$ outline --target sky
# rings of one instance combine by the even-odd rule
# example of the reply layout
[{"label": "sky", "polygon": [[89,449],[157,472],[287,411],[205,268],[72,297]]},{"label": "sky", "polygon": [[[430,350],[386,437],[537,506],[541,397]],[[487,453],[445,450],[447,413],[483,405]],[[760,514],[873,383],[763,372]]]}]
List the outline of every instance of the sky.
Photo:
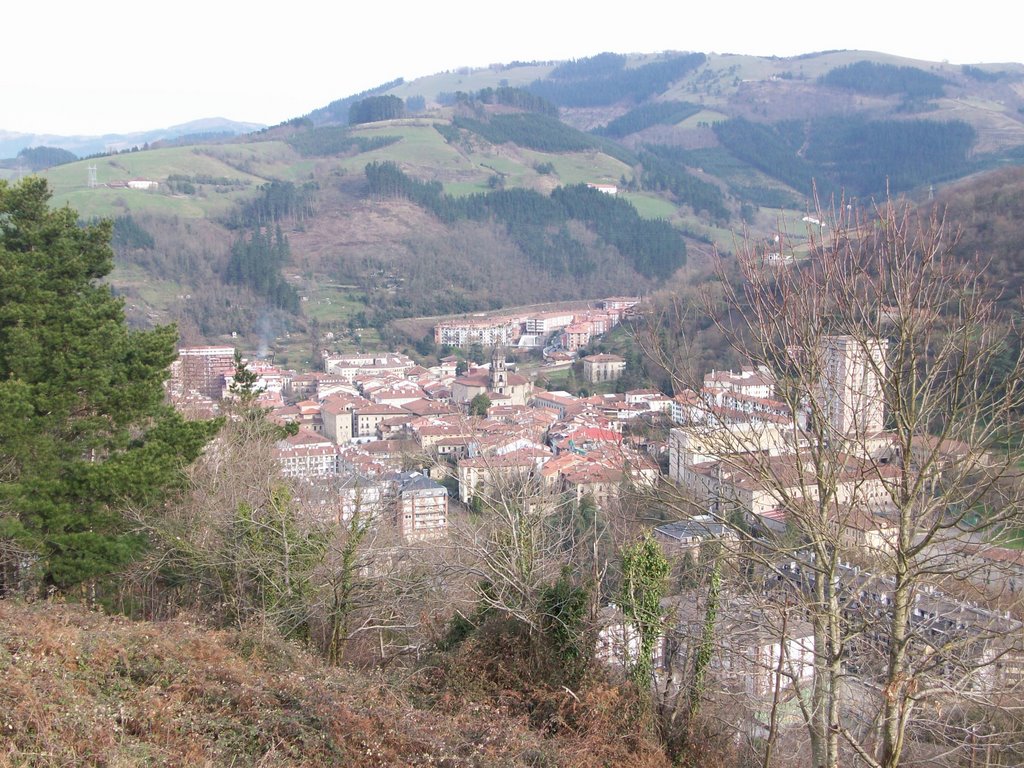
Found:
[{"label": "sky", "polygon": [[651,53],[667,50],[785,56],[832,49],[858,49],[955,64],[1024,62],[1024,42],[1018,25],[1007,17],[1008,4],[977,0],[946,14],[935,11],[945,4],[905,0],[872,0],[826,5],[786,0],[751,2],[619,1],[535,0],[495,3],[464,0],[312,3],[300,0],[268,6],[264,0],[184,0],[160,5],[123,0],[42,0],[32,3],[13,1],[0,10],[3,64],[0,68],[0,131],[61,135],[96,135],[150,130],[210,117],[272,125],[401,76],[408,80],[448,70],[514,61],[573,59],[604,52]]}]

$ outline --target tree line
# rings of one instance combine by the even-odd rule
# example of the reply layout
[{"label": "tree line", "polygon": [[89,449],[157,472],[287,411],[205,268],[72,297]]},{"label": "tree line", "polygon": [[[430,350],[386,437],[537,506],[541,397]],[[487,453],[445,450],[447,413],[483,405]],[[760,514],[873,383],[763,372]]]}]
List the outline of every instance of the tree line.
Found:
[{"label": "tree line", "polygon": [[558,117],[558,107],[549,101],[525,89],[507,86],[501,86],[497,88],[487,87],[475,92],[440,92],[437,97],[438,102],[445,106],[462,105],[473,107],[479,104],[485,105],[498,104],[554,117]]},{"label": "tree line", "polygon": [[259,195],[252,200],[246,202],[230,215],[225,223],[230,229],[248,228],[270,226],[284,220],[301,220],[311,213],[317,186],[316,182],[307,182],[299,187],[291,182],[274,180],[259,187]]},{"label": "tree line", "polygon": [[295,133],[286,139],[287,143],[303,157],[324,157],[363,153],[391,146],[402,139],[398,136],[353,136],[347,128],[338,126],[325,126]]}]

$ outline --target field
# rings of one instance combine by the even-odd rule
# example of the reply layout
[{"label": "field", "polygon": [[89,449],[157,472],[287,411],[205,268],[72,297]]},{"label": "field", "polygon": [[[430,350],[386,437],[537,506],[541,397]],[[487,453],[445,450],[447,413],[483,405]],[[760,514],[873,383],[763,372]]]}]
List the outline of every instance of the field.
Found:
[{"label": "field", "polygon": [[662,198],[640,193],[620,193],[622,198],[630,202],[642,217],[650,219],[674,219],[678,213],[676,206],[669,201]]}]

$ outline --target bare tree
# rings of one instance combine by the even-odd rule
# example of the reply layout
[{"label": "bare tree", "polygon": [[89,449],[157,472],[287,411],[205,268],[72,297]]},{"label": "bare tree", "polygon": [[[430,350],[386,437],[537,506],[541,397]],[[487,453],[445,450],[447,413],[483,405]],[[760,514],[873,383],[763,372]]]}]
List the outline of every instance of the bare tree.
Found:
[{"label": "bare tree", "polygon": [[540,615],[538,611],[542,591],[556,580],[561,569],[572,563],[575,555],[569,535],[561,521],[567,499],[545,488],[530,460],[498,456],[482,459],[484,477],[473,497],[479,513],[454,524],[452,532],[452,561],[457,571],[477,584],[476,597],[486,609],[520,622],[534,634],[540,631]]},{"label": "bare tree", "polygon": [[[770,662],[784,680],[809,736],[809,763],[817,768],[838,766],[843,755],[869,766],[953,762],[967,754],[964,712],[1006,713],[1017,706],[1013,697],[1024,662],[1016,593],[1021,563],[1001,550],[998,543],[1021,525],[1020,422],[1024,407],[1021,342],[1009,319],[997,315],[994,289],[984,281],[984,263],[957,253],[957,240],[936,212],[920,216],[907,204],[888,201],[862,214],[844,206],[811,233],[808,253],[776,261],[751,244],[720,275],[701,308],[738,355],[777,379],[775,398],[786,405],[785,416],[740,417],[697,395],[691,423],[676,435],[675,475],[704,511],[733,526],[753,566],[729,589],[750,591],[776,603],[792,601],[813,631],[813,673],[809,679],[789,672],[780,657]],[[675,376],[676,390],[701,390],[670,350],[651,332],[645,350]],[[1002,730],[1002,744],[1020,737]],[[675,317],[684,318],[689,309],[675,307]]]}]

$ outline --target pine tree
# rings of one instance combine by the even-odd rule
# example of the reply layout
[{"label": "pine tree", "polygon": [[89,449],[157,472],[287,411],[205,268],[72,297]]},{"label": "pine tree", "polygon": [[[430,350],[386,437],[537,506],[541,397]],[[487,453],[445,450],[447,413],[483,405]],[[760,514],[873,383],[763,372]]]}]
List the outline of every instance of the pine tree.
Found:
[{"label": "pine tree", "polygon": [[164,404],[162,385],[175,354],[176,331],[171,325],[144,332],[128,332],[122,304],[100,280],[112,270],[111,223],[80,226],[73,209],[50,210],[46,181],[32,177],[12,186],[0,181],[0,595],[26,583],[61,590],[116,572],[146,547],[146,540],[129,525],[126,513],[153,509],[181,480],[181,469],[198,455],[217,426],[213,423],[186,423]]}]

